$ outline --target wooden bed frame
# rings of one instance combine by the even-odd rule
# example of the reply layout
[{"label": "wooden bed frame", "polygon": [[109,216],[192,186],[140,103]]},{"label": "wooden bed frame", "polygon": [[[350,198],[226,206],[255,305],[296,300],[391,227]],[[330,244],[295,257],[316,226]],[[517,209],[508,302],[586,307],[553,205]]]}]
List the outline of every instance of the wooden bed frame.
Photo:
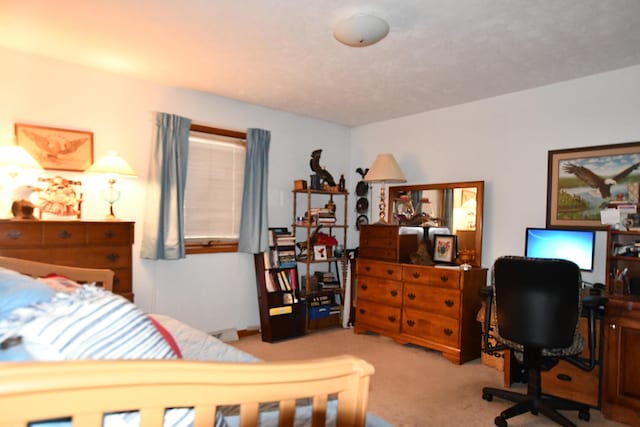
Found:
[{"label": "wooden bed frame", "polygon": [[[359,358],[345,355],[330,358],[288,362],[235,363],[177,360],[93,360],[50,362],[0,362],[0,427],[25,427],[29,422],[72,417],[74,427],[101,426],[105,413],[132,411],[140,411],[140,427],[162,427],[165,408],[190,407],[194,409],[194,426],[213,426],[217,406],[239,405],[240,426],[256,426],[258,422],[260,402],[279,402],[279,426],[293,426],[296,399],[312,398],[312,426],[324,426],[329,395],[337,398],[337,426],[365,426],[370,376],[375,372],[373,366]],[[85,275],[90,269],[79,269],[0,257],[0,265],[34,276],[54,272],[75,280],[96,281],[98,276]],[[101,269],[102,281],[111,283],[108,275]]]}]

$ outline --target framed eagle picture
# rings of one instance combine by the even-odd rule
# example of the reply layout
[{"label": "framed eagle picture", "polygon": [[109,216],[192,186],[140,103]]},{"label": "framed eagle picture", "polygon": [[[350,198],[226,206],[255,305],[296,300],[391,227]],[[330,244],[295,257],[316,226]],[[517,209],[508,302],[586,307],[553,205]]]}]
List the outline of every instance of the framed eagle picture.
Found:
[{"label": "framed eagle picture", "polygon": [[548,151],[548,162],[547,211],[546,223],[548,228],[560,227],[604,229],[600,219],[600,212],[605,208],[639,203],[637,191],[640,180],[640,142],[626,143]]}]

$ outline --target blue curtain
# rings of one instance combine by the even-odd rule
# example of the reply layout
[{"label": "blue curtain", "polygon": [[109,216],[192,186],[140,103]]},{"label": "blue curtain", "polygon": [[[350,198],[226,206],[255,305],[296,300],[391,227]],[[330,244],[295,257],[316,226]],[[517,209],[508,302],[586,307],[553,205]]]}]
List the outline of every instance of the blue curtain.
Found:
[{"label": "blue curtain", "polygon": [[189,147],[189,133],[192,119],[165,113],[156,113],[153,135],[153,152],[150,160],[146,209],[141,248],[141,257],[149,259],[161,259],[172,260],[185,258],[184,227],[184,195],[187,172],[187,166]]},{"label": "blue curtain", "polygon": [[245,166],[244,185],[238,247],[239,252],[258,253],[268,250],[268,214],[267,210],[268,190],[268,156],[270,144],[270,131],[259,129],[247,129],[247,145]]}]

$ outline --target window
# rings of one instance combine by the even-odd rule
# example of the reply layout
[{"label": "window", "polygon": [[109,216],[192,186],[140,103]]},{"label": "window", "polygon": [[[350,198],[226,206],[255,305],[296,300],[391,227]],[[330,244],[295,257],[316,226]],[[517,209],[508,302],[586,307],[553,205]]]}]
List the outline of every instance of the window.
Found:
[{"label": "window", "polygon": [[218,252],[232,252],[237,250],[243,189],[244,169],[246,150],[246,133],[214,128],[192,124],[189,139],[189,155],[184,206],[184,215],[186,250],[187,254]]}]

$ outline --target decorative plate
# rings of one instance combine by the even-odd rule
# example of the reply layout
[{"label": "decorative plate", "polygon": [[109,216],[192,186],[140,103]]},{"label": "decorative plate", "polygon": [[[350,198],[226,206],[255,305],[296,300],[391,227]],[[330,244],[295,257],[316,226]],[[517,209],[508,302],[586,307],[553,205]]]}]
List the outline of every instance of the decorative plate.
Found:
[{"label": "decorative plate", "polygon": [[360,214],[363,214],[367,212],[369,207],[369,203],[368,199],[364,197],[360,197],[357,201],[356,206],[356,212]]},{"label": "decorative plate", "polygon": [[365,225],[368,224],[369,221],[367,216],[365,215],[359,215],[356,220],[356,229],[359,230],[361,225]]}]

